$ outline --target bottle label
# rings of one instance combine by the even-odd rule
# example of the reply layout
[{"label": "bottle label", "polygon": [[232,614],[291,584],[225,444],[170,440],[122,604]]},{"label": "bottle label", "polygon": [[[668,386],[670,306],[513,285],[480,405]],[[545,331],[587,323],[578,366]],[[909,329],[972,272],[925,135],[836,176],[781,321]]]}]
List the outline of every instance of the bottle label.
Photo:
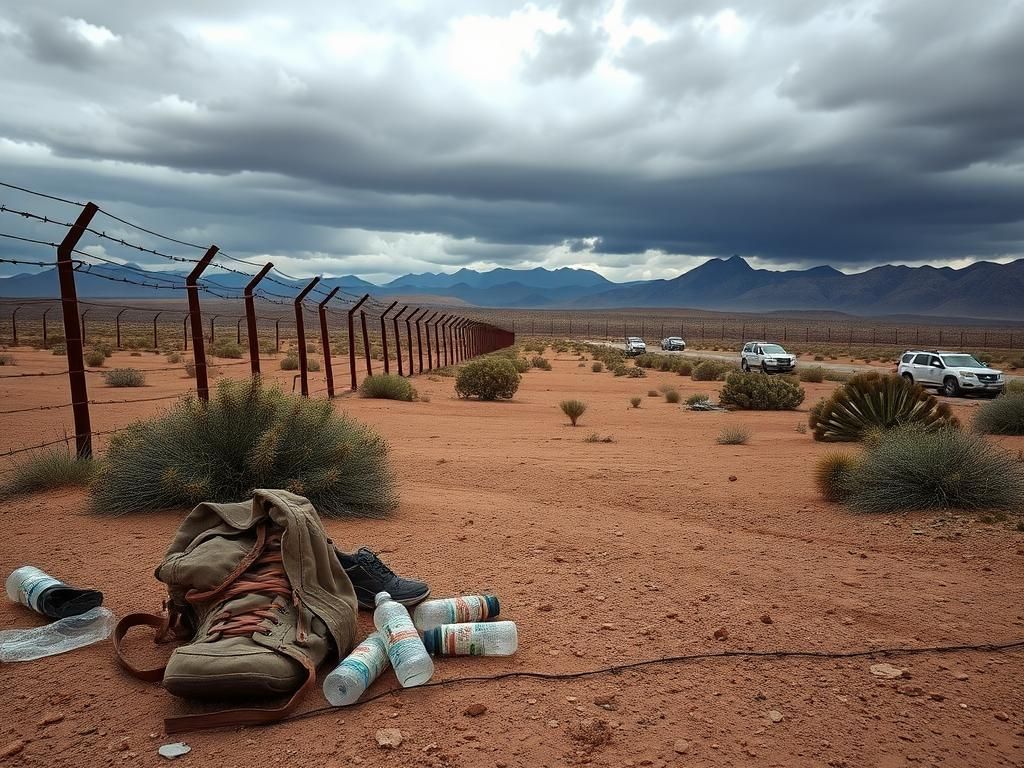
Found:
[{"label": "bottle label", "polygon": [[443,655],[453,656],[460,655],[486,655],[487,651],[488,640],[501,632],[501,628],[494,625],[480,624],[463,624],[459,625],[442,627],[441,649]]},{"label": "bottle label", "polygon": [[35,611],[40,612],[38,601],[43,592],[53,586],[63,585],[61,581],[50,576],[37,568],[27,566],[19,569],[11,576],[16,580],[14,584],[17,602],[30,608]]},{"label": "bottle label", "polygon": [[367,688],[381,674],[388,664],[388,657],[387,650],[384,640],[374,632],[355,648],[350,655],[345,658],[341,665],[355,674],[362,682],[362,688]]},{"label": "bottle label", "polygon": [[396,670],[412,658],[426,654],[423,642],[418,631],[409,617],[407,615],[393,617],[382,626],[381,630],[386,638],[388,655],[392,664]]},{"label": "bottle label", "polygon": [[447,617],[443,623],[465,623],[488,619],[487,602],[478,596],[461,596],[446,600]]}]

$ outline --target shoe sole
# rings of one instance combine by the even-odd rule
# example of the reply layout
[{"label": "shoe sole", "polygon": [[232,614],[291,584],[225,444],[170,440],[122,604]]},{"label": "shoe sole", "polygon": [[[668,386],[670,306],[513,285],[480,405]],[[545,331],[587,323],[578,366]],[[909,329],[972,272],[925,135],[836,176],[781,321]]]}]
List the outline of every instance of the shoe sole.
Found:
[{"label": "shoe sole", "polygon": [[[424,594],[402,599],[393,599],[400,604],[406,607],[411,607],[417,605],[427,599],[432,591],[428,588]],[[358,599],[357,597],[359,608],[372,611],[376,607],[374,603],[366,603]]]}]

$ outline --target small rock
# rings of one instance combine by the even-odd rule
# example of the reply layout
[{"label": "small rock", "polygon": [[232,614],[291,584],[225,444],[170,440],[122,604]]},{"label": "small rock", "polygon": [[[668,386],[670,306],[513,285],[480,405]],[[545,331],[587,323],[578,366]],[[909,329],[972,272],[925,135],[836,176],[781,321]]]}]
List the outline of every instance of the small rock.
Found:
[{"label": "small rock", "polygon": [[770,625],[774,623],[772,617],[767,613],[760,616],[760,621],[765,624]]},{"label": "small rock", "polygon": [[19,739],[6,744],[4,747],[0,748],[0,759],[3,759],[15,756],[22,752],[27,745],[27,740]]},{"label": "small rock", "polygon": [[944,701],[945,695],[939,692],[929,692],[928,694],[929,698],[935,701],[940,701],[938,702]]},{"label": "small rock", "polygon": [[955,679],[959,681],[965,681],[969,680],[969,675],[962,673],[958,673],[960,674],[955,675]]},{"label": "small rock", "polygon": [[615,694],[596,695],[593,699],[593,704],[608,711],[615,711],[617,708]]},{"label": "small rock", "polygon": [[896,688],[898,693],[911,697],[918,697],[924,695],[924,691],[920,686],[910,685],[901,685]]},{"label": "small rock", "polygon": [[174,759],[189,753],[192,749],[187,743],[181,742],[163,744],[158,749],[158,754],[163,757],[169,759]]},{"label": "small rock", "polygon": [[403,738],[400,730],[396,728],[384,728],[376,731],[375,737],[378,745],[381,748],[390,749],[399,747],[401,745]]},{"label": "small rock", "polygon": [[601,625],[600,629],[608,631],[614,630],[616,629],[615,625],[614,625],[610,623],[605,623]]},{"label": "small rock", "polygon": [[560,726],[559,721],[555,719],[552,719],[548,721],[547,722],[548,727],[553,728],[557,728]]},{"label": "small rock", "polygon": [[870,672],[873,676],[885,679],[898,679],[906,676],[906,670],[899,668],[887,663],[872,664],[869,668]]},{"label": "small rock", "polygon": [[714,639],[720,641],[724,641],[728,640],[729,636],[729,632],[724,628],[719,628],[714,631],[713,635]]},{"label": "small rock", "polygon": [[486,713],[488,709],[487,706],[481,703],[474,703],[467,708],[464,712],[464,715],[468,717],[478,717]]},{"label": "small rock", "polygon": [[38,723],[39,727],[43,727],[61,722],[66,718],[63,712],[51,711],[44,714],[43,718]]},{"label": "small rock", "polygon": [[538,702],[536,698],[528,698],[527,700],[527,704],[530,705],[534,705]]},{"label": "small rock", "polygon": [[690,749],[691,745],[689,741],[682,739],[677,739],[673,746],[674,751],[678,754],[687,754]]},{"label": "small rock", "polygon": [[771,710],[767,712],[768,719],[773,723],[777,723],[782,722],[784,717],[780,711],[776,710]]},{"label": "small rock", "polygon": [[553,604],[548,603],[538,606],[537,610],[543,612],[549,612],[553,610]]},{"label": "small rock", "polygon": [[738,480],[737,476],[733,475],[731,475],[727,478],[730,482],[734,482]]},{"label": "small rock", "polygon": [[424,746],[421,751],[429,754],[434,752],[439,751],[440,747],[438,746],[436,742],[431,742]]},{"label": "small rock", "polygon": [[1010,719],[1008,713],[1000,711],[994,713],[994,717],[999,721],[1006,722]]}]

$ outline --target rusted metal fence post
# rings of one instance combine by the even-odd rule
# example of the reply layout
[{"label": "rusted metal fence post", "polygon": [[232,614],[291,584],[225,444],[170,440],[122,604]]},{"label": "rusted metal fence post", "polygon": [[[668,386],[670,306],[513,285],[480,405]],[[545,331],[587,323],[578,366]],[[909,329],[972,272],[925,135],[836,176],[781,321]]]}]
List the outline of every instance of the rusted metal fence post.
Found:
[{"label": "rusted metal fence post", "polygon": [[211,246],[186,278],[186,290],[189,307],[189,313],[185,320],[190,321],[193,344],[193,355],[195,367],[197,394],[202,401],[209,402],[209,388],[205,347],[202,323],[201,307],[199,297],[198,279],[211,262],[218,251],[218,246]]},{"label": "rusted metal fence post", "polygon": [[384,372],[386,375],[390,373],[389,352],[388,347],[386,321],[385,317],[397,304],[397,300],[391,303],[380,315],[381,334]]},{"label": "rusted metal fence post", "polygon": [[418,372],[422,374],[423,372],[423,351],[422,344],[421,321],[428,310],[424,310],[416,319],[417,345],[418,367]]},{"label": "rusted metal fence post", "polygon": [[275,321],[275,353],[280,352],[280,325],[281,319],[277,318]]},{"label": "rusted metal fence post", "polygon": [[241,339],[241,325],[243,318],[239,318],[236,322],[236,342],[240,347]]},{"label": "rusted metal fence post", "polygon": [[267,263],[248,283],[244,290],[244,301],[246,312],[247,335],[250,357],[251,371],[253,376],[259,376],[261,372],[260,367],[260,353],[256,320],[254,296],[254,291],[258,284],[268,273],[273,267],[273,263]]},{"label": "rusted metal fence post", "polygon": [[409,306],[405,304],[393,318],[394,341],[395,345],[397,366],[398,366],[398,376],[404,376],[403,365],[403,360],[400,335],[399,330],[399,319]]},{"label": "rusted metal fence post", "polygon": [[445,314],[436,320],[435,325],[435,352],[438,368],[442,367],[442,349],[446,344],[442,331],[443,324],[447,319],[448,315]]},{"label": "rusted metal fence post", "polygon": [[210,322],[210,343],[212,346],[215,342],[215,321],[219,316],[219,314],[216,314],[211,317]]},{"label": "rusted metal fence post", "polygon": [[81,314],[81,340],[84,346],[86,342],[86,327],[85,318],[87,317],[88,313],[92,311],[92,307],[85,309]]},{"label": "rusted metal fence post", "polygon": [[421,309],[417,308],[408,316],[407,315],[405,322],[407,330],[408,352],[409,356],[408,375],[411,378],[414,374],[413,338],[411,327],[412,329],[412,320]]},{"label": "rusted metal fence post", "polygon": [[158,332],[158,319],[163,312],[161,311],[157,311],[153,318],[153,349],[159,349]]},{"label": "rusted metal fence post", "polygon": [[191,313],[186,313],[183,319],[183,351],[188,351],[188,344],[190,319]]},{"label": "rusted metal fence post", "polygon": [[303,311],[303,300],[313,289],[320,280],[322,276],[316,276],[304,287],[296,297],[294,301],[300,373],[300,387],[302,397],[308,397],[309,391],[308,382],[307,359]]},{"label": "rusted metal fence post", "polygon": [[454,361],[451,346],[451,327],[455,320],[455,316],[449,316],[443,328],[444,340],[444,357],[445,367],[452,365]]},{"label": "rusted metal fence post", "polygon": [[11,318],[12,328],[12,333],[13,341],[12,346],[17,347],[18,345],[18,337],[16,317],[18,312],[22,307],[24,305],[18,305],[12,312]]},{"label": "rusted metal fence post", "polygon": [[62,308],[74,424],[76,439],[76,455],[80,458],[92,457],[91,426],[84,363],[84,340],[79,316],[72,253],[98,209],[91,201],[84,206],[75,223],[68,231],[57,249],[57,266],[61,295]]},{"label": "rusted metal fence post", "polygon": [[365,293],[348,311],[348,322],[347,326],[351,385],[351,390],[356,392],[357,386],[357,380],[355,350],[354,335],[354,314],[371,295]]},{"label": "rusted metal fence post", "polygon": [[362,336],[365,360],[366,364],[367,376],[372,377],[371,351],[368,336],[366,321],[366,314],[364,310],[360,310],[360,319]]},{"label": "rusted metal fence post", "polygon": [[117,314],[115,320],[116,348],[120,350],[122,348],[121,339],[121,330],[120,319],[122,314],[128,310],[126,309],[121,309]]},{"label": "rusted metal fence post", "polygon": [[428,372],[429,371],[433,370],[433,359],[431,341],[430,324],[439,313],[435,311],[424,323],[426,332],[427,367]]},{"label": "rusted metal fence post", "polygon": [[334,395],[334,383],[329,332],[327,322],[327,314],[326,305],[337,293],[341,287],[336,285],[318,305],[318,309],[321,337],[321,343],[323,348],[324,366],[326,379],[328,399],[333,399]]},{"label": "rusted metal fence post", "polygon": [[48,337],[47,315],[54,307],[50,307],[43,311],[42,322],[43,346],[45,348],[49,348]]}]

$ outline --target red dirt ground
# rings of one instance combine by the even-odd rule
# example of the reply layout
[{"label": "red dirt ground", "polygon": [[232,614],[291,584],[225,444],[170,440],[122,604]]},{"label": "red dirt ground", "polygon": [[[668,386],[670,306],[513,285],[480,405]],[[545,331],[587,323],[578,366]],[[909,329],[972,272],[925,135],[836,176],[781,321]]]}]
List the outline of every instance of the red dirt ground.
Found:
[{"label": "red dirt ground", "polygon": [[[487,403],[455,400],[450,378],[417,377],[416,385],[431,401],[408,403],[340,398],[337,407],[375,426],[389,439],[400,475],[401,509],[388,521],[327,521],[335,542],[376,547],[397,570],[429,579],[435,596],[489,590],[502,598],[502,614],[520,625],[520,652],[512,658],[439,660],[435,680],[522,670],[569,672],[666,655],[751,649],[856,650],[875,647],[1002,642],[1024,639],[1024,536],[1007,523],[986,524],[971,516],[856,516],[818,498],[808,470],[826,447],[795,431],[809,405],[835,385],[812,383],[798,413],[691,413],[645,393],[666,381],[687,394],[719,386],[656,372],[643,379],[614,378],[562,355],[551,372],[530,371],[513,403]],[[520,679],[405,691],[361,707],[265,728],[184,734],[193,751],[176,762],[183,766],[569,766],[1007,766],[1024,764],[1024,651],[848,659],[717,659],[560,681]],[[162,734],[162,717],[192,710],[157,687],[129,678],[117,668],[108,643],[45,660],[3,666],[0,702],[0,764],[22,766],[160,765],[157,746],[180,738]],[[163,588],[151,575],[185,510],[111,520],[86,515],[84,491],[34,495],[0,507],[2,575],[28,562],[77,584],[103,589],[115,614],[158,608]],[[66,411],[2,417],[0,451],[59,435]],[[66,381],[58,378],[0,380],[5,408],[66,401]],[[177,373],[162,373],[144,390],[92,388],[94,399],[154,397],[187,387]],[[94,408],[94,429],[106,429],[161,409],[161,403]],[[40,622],[27,610],[0,600],[0,627],[28,627]],[[62,359],[20,350],[14,372],[62,368]],[[724,425],[748,424],[754,435],[746,446],[718,446],[714,438]],[[557,403],[574,396],[590,404],[577,429],[568,426]],[[888,681],[872,677],[868,666],[883,659],[908,670],[911,679]],[[404,741],[394,753],[378,748],[373,734],[384,727],[400,728]],[[112,366],[162,367],[163,358],[117,354]],[[614,436],[614,443],[584,443],[591,432]],[[476,702],[488,707],[481,717],[463,715]],[[956,401],[965,421],[977,402]],[[1024,449],[1024,437],[1003,440],[1013,451]],[[396,686],[389,672],[371,692]],[[310,710],[325,704],[319,692],[304,705]],[[645,396],[640,410],[627,405],[632,395]]]}]

